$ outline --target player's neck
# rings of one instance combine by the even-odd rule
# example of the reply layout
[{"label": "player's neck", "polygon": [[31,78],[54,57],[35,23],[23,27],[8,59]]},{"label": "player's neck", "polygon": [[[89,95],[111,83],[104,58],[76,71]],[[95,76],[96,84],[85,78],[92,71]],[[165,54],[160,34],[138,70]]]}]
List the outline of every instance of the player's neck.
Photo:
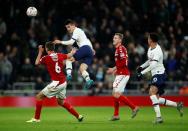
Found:
[{"label": "player's neck", "polygon": [[55,52],[53,51],[48,51],[47,54],[49,55]]},{"label": "player's neck", "polygon": [[117,48],[122,44],[120,43],[119,43],[115,45],[115,48]]},{"label": "player's neck", "polygon": [[150,45],[151,49],[152,49],[156,48],[157,44],[158,43],[153,43]]}]

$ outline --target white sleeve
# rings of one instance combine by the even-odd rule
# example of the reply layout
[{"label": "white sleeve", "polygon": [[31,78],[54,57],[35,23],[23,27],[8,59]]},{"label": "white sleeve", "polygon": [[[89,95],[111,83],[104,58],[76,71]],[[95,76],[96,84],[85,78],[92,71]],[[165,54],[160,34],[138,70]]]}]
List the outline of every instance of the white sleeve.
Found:
[{"label": "white sleeve", "polygon": [[67,41],[62,41],[61,44],[66,45],[74,45],[72,44],[76,41],[73,39],[71,39]]},{"label": "white sleeve", "polygon": [[145,68],[149,66],[149,61],[148,59],[145,63],[140,66],[140,67]]},{"label": "white sleeve", "polygon": [[[158,61],[151,61],[149,66],[140,73],[143,74],[144,74],[150,71],[156,66],[157,62]],[[148,61],[148,63],[149,63],[149,62]]]}]

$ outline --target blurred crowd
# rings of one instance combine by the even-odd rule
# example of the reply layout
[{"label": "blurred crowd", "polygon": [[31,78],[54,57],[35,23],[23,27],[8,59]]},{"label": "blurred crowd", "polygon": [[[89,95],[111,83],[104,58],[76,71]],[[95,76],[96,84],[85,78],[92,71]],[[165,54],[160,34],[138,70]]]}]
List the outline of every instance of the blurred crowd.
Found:
[{"label": "blurred crowd", "polygon": [[[97,89],[99,93],[103,87],[111,89],[114,76],[106,74],[106,68],[114,66],[114,48],[112,42],[112,38],[115,32],[119,32],[124,34],[124,44],[127,48],[129,56],[129,68],[132,74],[131,81],[135,81],[135,71],[138,66],[144,62],[147,58],[146,52],[148,47],[147,42],[147,36],[149,32],[157,32],[160,39],[159,43],[162,47],[164,52],[164,62],[169,81],[188,81],[188,58],[188,9],[186,6],[186,0],[81,0],[35,0],[31,1],[21,0],[0,0],[0,89],[11,89],[12,84],[15,82],[36,82],[36,89],[42,88],[43,82],[51,81],[46,71],[43,66],[35,67],[34,63],[37,53],[37,48],[39,44],[43,44],[47,41],[57,39],[67,40],[71,37],[67,33],[63,24],[67,18],[73,18],[77,23],[78,27],[82,28],[90,39],[96,52],[96,54],[91,68],[89,69],[93,79],[97,82]],[[29,18],[26,14],[26,9],[30,6],[34,6],[37,8],[39,13],[37,17]],[[79,62],[74,63],[73,81],[82,82],[83,80],[80,76],[78,70]],[[57,46],[56,51],[66,53],[69,51],[69,47],[61,46]]]}]

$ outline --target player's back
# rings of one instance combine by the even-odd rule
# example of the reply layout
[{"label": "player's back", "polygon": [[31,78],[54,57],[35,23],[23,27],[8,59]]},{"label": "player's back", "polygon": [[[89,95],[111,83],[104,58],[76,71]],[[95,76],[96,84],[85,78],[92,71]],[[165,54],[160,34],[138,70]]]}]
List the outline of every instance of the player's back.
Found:
[{"label": "player's back", "polygon": [[157,44],[156,48],[153,49],[149,48],[148,51],[148,58],[151,64],[152,61],[156,61],[157,63],[157,65],[151,70],[152,76],[156,74],[163,74],[165,70],[163,63],[163,53],[161,47]]},{"label": "player's back", "polygon": [[79,47],[81,47],[85,45],[88,45],[92,47],[92,45],[90,41],[87,37],[84,31],[81,29],[77,27],[76,27],[73,33],[72,39],[76,40],[77,43]]},{"label": "player's back", "polygon": [[60,83],[64,83],[66,80],[66,78],[63,72],[63,65],[64,67],[63,62],[66,58],[67,60],[67,55],[59,53],[52,53],[50,54],[45,56],[41,58],[40,62],[45,65],[49,73],[52,80],[56,81],[60,81]]}]

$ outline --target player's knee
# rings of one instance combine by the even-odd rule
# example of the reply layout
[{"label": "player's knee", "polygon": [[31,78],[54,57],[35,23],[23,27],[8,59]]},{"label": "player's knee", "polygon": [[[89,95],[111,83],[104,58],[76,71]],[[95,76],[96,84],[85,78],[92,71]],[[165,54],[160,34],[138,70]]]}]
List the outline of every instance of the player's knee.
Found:
[{"label": "player's knee", "polygon": [[80,69],[79,67],[80,72],[83,72],[85,69],[86,71],[88,66],[84,63],[83,63],[80,65]]},{"label": "player's knee", "polygon": [[40,92],[36,95],[36,99],[39,100],[43,100],[46,96],[41,92]]},{"label": "player's knee", "polygon": [[158,90],[156,86],[151,85],[149,90],[149,94],[152,95],[156,95]]},{"label": "player's knee", "polygon": [[57,101],[58,105],[63,106],[63,99],[57,99]]},{"label": "player's knee", "polygon": [[113,95],[113,97],[118,98],[120,97],[121,93],[117,92],[115,92],[111,95]]},{"label": "player's knee", "polygon": [[37,94],[36,97],[37,100],[42,100],[42,98],[40,94]]}]

